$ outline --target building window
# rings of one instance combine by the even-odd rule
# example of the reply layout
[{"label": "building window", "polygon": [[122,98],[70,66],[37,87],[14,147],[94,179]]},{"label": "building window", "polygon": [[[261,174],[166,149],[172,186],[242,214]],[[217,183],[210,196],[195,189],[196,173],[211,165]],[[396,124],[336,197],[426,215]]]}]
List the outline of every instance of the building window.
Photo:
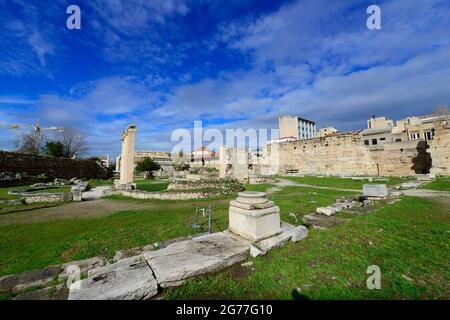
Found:
[{"label": "building window", "polygon": [[432,140],[433,138],[433,133],[430,131],[428,131],[424,133],[425,135],[425,139],[428,140]]},{"label": "building window", "polygon": [[412,132],[410,135],[411,140],[415,140],[420,139],[420,135],[419,132]]},{"label": "building window", "polygon": [[377,139],[372,139],[372,145],[377,145]]},{"label": "building window", "polygon": [[387,139],[385,138],[380,138],[380,141],[385,141]]},{"label": "building window", "polygon": [[364,145],[368,146],[369,144],[369,140],[364,140]]}]

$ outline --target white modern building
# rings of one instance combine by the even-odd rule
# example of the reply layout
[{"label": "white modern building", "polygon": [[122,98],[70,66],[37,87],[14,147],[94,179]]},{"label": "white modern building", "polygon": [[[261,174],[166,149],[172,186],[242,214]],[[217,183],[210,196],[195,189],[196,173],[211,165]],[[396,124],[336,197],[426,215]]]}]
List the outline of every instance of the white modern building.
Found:
[{"label": "white modern building", "polygon": [[289,138],[294,138],[300,140],[315,138],[317,135],[317,131],[315,122],[310,120],[305,119],[300,117],[292,116],[279,116],[279,123],[280,139]]}]

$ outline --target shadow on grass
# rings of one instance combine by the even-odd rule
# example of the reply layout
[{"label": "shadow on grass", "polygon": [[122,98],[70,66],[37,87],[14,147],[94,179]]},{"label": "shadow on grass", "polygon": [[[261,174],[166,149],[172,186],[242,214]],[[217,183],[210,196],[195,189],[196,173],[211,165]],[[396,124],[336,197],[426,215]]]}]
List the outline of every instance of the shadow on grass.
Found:
[{"label": "shadow on grass", "polygon": [[299,290],[294,289],[293,291],[292,289],[291,295],[294,300],[310,300],[310,299],[307,295],[301,294],[297,291]]}]

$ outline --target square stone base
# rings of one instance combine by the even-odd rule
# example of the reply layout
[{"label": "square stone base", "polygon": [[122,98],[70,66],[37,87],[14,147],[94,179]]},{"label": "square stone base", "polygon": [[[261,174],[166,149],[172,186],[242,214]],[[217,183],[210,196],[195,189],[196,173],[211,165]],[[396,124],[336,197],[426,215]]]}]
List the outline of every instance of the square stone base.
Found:
[{"label": "square stone base", "polygon": [[122,183],[118,180],[114,180],[114,188],[117,190],[136,190],[136,184],[134,183]]},{"label": "square stone base", "polygon": [[229,211],[229,230],[234,233],[253,242],[257,242],[281,233],[280,210],[277,206],[274,206],[269,208],[253,210],[246,210],[238,207],[230,206]]}]

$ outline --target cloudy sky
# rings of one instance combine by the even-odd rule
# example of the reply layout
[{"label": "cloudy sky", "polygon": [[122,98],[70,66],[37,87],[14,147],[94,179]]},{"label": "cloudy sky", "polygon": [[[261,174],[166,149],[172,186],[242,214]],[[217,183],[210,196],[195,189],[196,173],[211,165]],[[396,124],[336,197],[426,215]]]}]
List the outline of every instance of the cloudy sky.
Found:
[{"label": "cloudy sky", "polygon": [[[170,133],[177,128],[192,128],[194,120],[202,120],[205,127],[223,128],[276,128],[278,114],[293,114],[315,120],[319,126],[333,126],[343,131],[362,129],[371,115],[383,115],[396,119],[410,115],[428,114],[436,104],[450,104],[450,0],[390,0],[386,1],[342,0],[301,0],[295,1],[251,0],[0,0],[0,124],[33,124],[38,118],[43,126],[74,126],[87,137],[90,155],[117,154],[120,149],[120,133],[132,122],[138,126],[138,150],[171,150]],[[370,30],[366,28],[367,7],[374,3],[381,7],[382,30]],[[66,25],[66,9],[71,3],[81,7],[81,30],[67,30]],[[13,139],[20,133],[0,128],[0,149],[13,150]]]}]

